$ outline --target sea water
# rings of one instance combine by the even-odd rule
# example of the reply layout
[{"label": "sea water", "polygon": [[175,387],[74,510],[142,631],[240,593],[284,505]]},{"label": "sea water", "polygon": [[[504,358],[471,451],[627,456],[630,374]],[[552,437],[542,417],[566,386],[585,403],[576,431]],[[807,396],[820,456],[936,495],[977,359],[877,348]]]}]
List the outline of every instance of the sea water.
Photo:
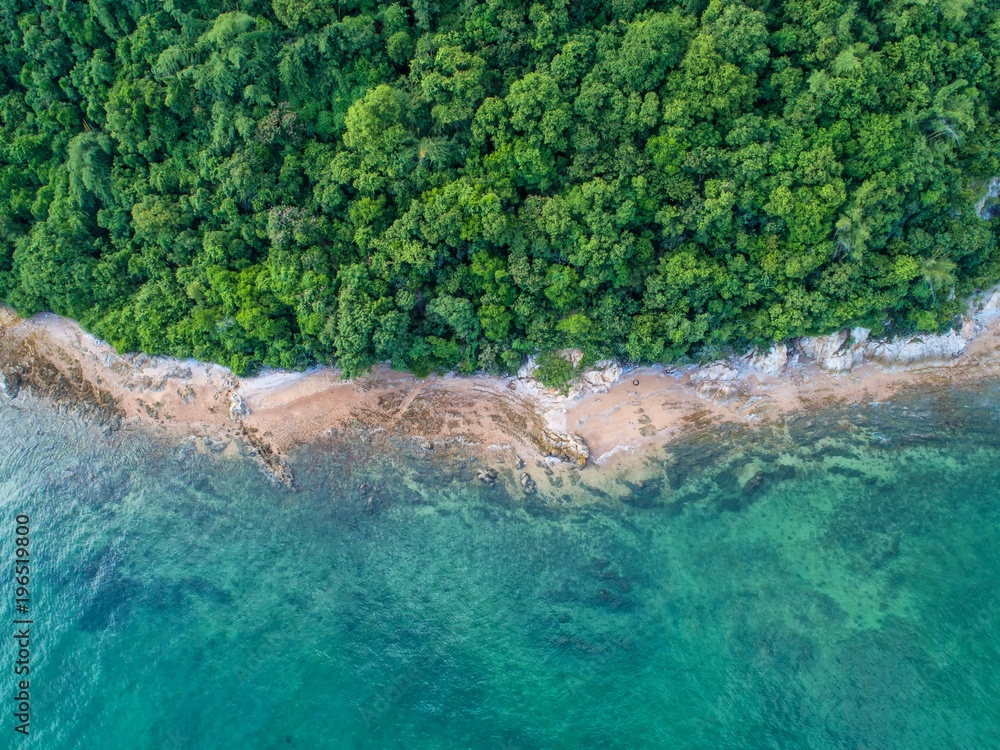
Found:
[{"label": "sea water", "polygon": [[[623,473],[624,503],[599,490],[611,475],[585,471],[578,484],[558,487],[532,466],[539,490],[533,497],[483,485],[468,466],[418,456],[357,436],[304,447],[293,458],[300,490],[275,489],[248,458],[198,448],[196,441],[154,439],[140,431],[110,431],[72,412],[23,399],[0,405],[0,554],[5,562],[0,592],[1,747],[43,749],[493,748],[903,749],[1000,748],[1000,391],[990,384],[975,390],[916,394],[889,402],[797,415],[758,431],[719,425],[648,454],[641,483]],[[17,639],[13,560],[18,516],[30,517],[30,734],[15,732]]]}]

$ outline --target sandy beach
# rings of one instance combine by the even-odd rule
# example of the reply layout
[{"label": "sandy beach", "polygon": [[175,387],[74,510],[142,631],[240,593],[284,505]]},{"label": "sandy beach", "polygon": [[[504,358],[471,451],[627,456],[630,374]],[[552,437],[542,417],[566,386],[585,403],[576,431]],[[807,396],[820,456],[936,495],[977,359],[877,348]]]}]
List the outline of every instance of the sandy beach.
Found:
[{"label": "sandy beach", "polygon": [[[595,482],[601,473],[641,470],[639,459],[668,448],[672,440],[727,421],[751,426],[780,423],[789,413],[836,404],[881,402],[909,389],[944,387],[1000,376],[1000,316],[993,312],[970,317],[963,329],[965,351],[944,362],[912,363],[902,372],[865,362],[840,375],[828,372],[793,345],[780,373],[768,374],[731,362],[715,372],[698,366],[615,368],[595,387],[574,389],[568,397],[546,389],[532,378],[443,375],[421,379],[380,366],[361,379],[343,380],[336,369],[322,367],[303,372],[265,371],[255,377],[239,378],[219,365],[142,355],[120,355],[69,320],[47,313],[23,320],[7,309],[0,310],[0,397],[16,397],[19,390],[100,410],[109,418],[109,429],[131,426],[209,444],[242,446],[256,455],[262,467],[285,485],[295,484],[288,460],[296,446],[354,430],[385,436],[434,456],[461,454],[478,459],[486,469],[508,470],[504,481],[517,481],[517,471],[583,472]],[[708,388],[706,378],[723,371],[724,387]]]}]

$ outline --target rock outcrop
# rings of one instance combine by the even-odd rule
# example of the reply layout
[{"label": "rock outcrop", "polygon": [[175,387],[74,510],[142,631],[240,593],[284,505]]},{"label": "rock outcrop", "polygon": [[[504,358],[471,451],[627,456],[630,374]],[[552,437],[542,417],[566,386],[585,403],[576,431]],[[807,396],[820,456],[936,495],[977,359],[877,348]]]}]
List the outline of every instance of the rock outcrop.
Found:
[{"label": "rock outcrop", "polygon": [[798,340],[798,346],[802,353],[815,361],[826,371],[838,374],[849,372],[865,362],[866,344],[871,330],[859,327],[849,331],[845,330],[823,336],[802,338]]},{"label": "rock outcrop", "polygon": [[744,397],[749,394],[749,386],[743,382],[739,382],[740,372],[728,362],[719,361],[697,369],[690,377],[690,381],[696,388],[696,392],[699,397],[717,403],[727,403]]},{"label": "rock outcrop", "polygon": [[533,374],[537,367],[536,356],[528,356],[517,372],[517,378],[523,380],[531,380],[537,382],[534,377]]},{"label": "rock outcrop", "polygon": [[719,361],[700,368],[691,375],[690,379],[692,383],[705,382],[728,382],[733,381],[739,378],[739,371],[726,362]]},{"label": "rock outcrop", "polygon": [[530,434],[532,441],[543,455],[554,457],[567,462],[572,463],[582,468],[586,465],[590,455],[590,451],[583,439],[579,435],[559,432],[546,428],[538,428]]},{"label": "rock outcrop", "polygon": [[229,412],[230,419],[235,422],[238,422],[242,419],[250,415],[250,408],[238,393],[234,391],[229,394],[230,407]]},{"label": "rock outcrop", "polygon": [[995,288],[986,291],[974,298],[970,304],[970,313],[978,315],[982,314],[993,315],[1000,311],[1000,289]]},{"label": "rock outcrop", "polygon": [[[588,368],[570,382],[569,386],[560,393],[560,389],[547,388],[533,376],[537,368],[536,357],[528,357],[517,373],[517,378],[533,389],[553,396],[562,394],[567,398],[572,399],[588,393],[607,393],[620,379],[624,371],[623,364],[614,360],[605,360],[597,362],[592,368]],[[577,350],[566,350],[561,353],[575,368],[582,357],[582,352],[576,357]]]},{"label": "rock outcrop", "polygon": [[113,417],[118,424],[124,413],[118,401],[110,391],[87,378],[79,362],[68,361],[64,356],[54,356],[36,341],[13,343],[0,351],[0,397],[7,399],[15,398],[20,394],[29,393],[39,398],[45,398],[78,410],[82,413],[98,414],[108,424]]},{"label": "rock outcrop", "polygon": [[965,352],[967,341],[961,334],[952,331],[945,334],[922,334],[917,336],[898,338],[883,342],[873,342],[869,347],[867,353],[873,364],[885,371],[903,370],[949,363]]},{"label": "rock outcrop", "polygon": [[[880,341],[869,340],[869,329],[856,328],[824,336],[798,339],[798,346],[804,355],[816,361],[824,370],[836,374],[846,373],[863,364],[870,363],[884,371],[893,371],[947,364],[964,353],[967,342],[966,335],[953,331],[943,334],[926,334],[898,337]],[[1000,304],[1000,298],[994,302],[991,296],[987,304]]]},{"label": "rock outcrop", "polygon": [[623,374],[623,366],[619,362],[612,360],[606,360],[595,363],[594,368],[583,371],[580,379],[583,392],[598,393],[607,393],[612,386],[616,384]]},{"label": "rock outcrop", "polygon": [[763,374],[773,377],[777,377],[783,374],[788,364],[789,359],[788,354],[788,345],[781,343],[777,343],[772,345],[766,353],[757,352],[748,358],[748,365],[752,368]]},{"label": "rock outcrop", "polygon": [[294,475],[291,469],[279,454],[274,451],[273,447],[258,435],[256,428],[247,429],[245,423],[240,422],[239,431],[244,443],[247,447],[251,457],[271,483],[277,486],[283,486],[289,489],[294,489]]}]

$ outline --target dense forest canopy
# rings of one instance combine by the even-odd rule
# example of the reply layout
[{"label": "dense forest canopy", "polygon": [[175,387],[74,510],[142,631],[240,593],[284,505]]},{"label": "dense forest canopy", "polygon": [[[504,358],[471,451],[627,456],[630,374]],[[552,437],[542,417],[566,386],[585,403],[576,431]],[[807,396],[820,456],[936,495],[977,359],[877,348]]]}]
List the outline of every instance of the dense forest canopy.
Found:
[{"label": "dense forest canopy", "polygon": [[1000,3],[996,0],[682,0],[405,0],[390,4],[367,0],[0,0],[0,296],[25,313],[46,309],[74,318],[118,348],[219,361],[242,373],[257,367],[336,363],[352,374],[382,360],[413,370],[515,370],[526,354],[579,346],[591,359],[608,355],[640,361],[678,360],[854,324],[928,330],[950,325],[969,291],[1000,279],[994,222],[978,220],[975,206],[1000,168],[1000,135],[993,116],[1000,84]]}]

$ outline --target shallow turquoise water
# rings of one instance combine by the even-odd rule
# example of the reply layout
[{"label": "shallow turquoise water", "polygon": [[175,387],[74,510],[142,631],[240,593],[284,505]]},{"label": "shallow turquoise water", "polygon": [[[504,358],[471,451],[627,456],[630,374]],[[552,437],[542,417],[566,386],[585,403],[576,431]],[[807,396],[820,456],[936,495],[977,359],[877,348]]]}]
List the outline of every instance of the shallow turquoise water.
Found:
[{"label": "shallow turquoise water", "polygon": [[[17,737],[5,706],[2,731],[16,748],[213,748],[734,748],[1000,748],[1000,411],[1000,393],[987,387],[801,417],[760,433],[716,429],[651,458],[658,475],[622,504],[577,488],[552,489],[538,472],[540,496],[529,501],[471,483],[474,467],[432,464],[356,440],[302,451],[295,464],[303,491],[273,490],[248,460],[155,443],[138,433],[107,434],[75,416],[25,403],[0,407],[0,498],[3,559],[13,559],[13,516],[30,514],[34,558],[31,738]],[[3,695],[12,687],[13,641],[2,638]],[[0,621],[13,619],[10,575],[0,591]]]}]

